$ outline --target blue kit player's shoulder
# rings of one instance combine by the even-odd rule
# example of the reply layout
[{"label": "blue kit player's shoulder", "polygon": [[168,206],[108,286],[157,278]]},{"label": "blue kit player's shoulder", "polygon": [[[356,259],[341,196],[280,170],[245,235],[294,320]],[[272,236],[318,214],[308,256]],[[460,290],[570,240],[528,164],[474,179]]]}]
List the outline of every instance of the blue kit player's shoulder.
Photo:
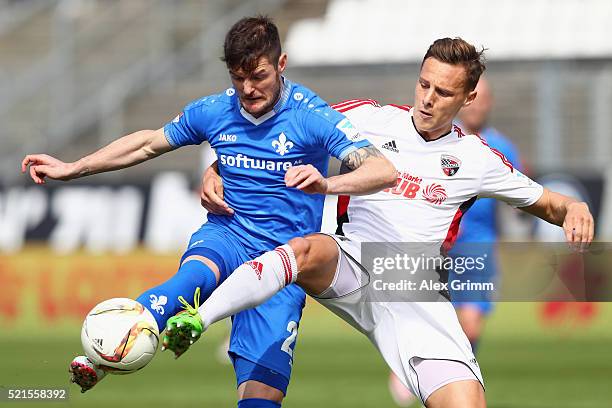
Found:
[{"label": "blue kit player's shoulder", "polygon": [[330,107],[323,99],[310,89],[298,84],[294,84],[287,107],[296,111],[296,116],[306,135],[310,135],[312,143],[322,146],[333,156],[342,159],[352,151],[370,144],[344,115]]},{"label": "blue kit player's shoulder", "polygon": [[221,93],[206,96],[193,101],[186,105],[182,112],[171,121],[164,126],[165,135],[170,145],[176,148],[187,145],[198,145],[205,141],[209,141],[211,134],[210,130],[219,118],[227,117],[231,112],[235,103],[235,89],[229,88]]}]

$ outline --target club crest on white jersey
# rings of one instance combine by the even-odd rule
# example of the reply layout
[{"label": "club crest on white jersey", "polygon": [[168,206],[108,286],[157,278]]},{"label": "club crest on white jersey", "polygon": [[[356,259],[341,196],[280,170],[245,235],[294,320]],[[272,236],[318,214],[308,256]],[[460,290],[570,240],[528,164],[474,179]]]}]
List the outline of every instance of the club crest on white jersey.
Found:
[{"label": "club crest on white jersey", "polygon": [[445,249],[451,248],[458,234],[461,218],[479,196],[499,198],[515,207],[523,207],[531,205],[541,197],[543,190],[541,186],[516,172],[502,154],[492,149],[476,135],[466,135],[458,126],[454,126],[449,134],[433,141],[425,140],[417,130],[412,119],[412,111],[407,107],[396,105],[381,106],[375,103],[357,101],[348,103],[341,111],[369,141],[380,147],[380,152],[392,162],[398,171],[397,185],[374,194],[350,197],[347,212],[348,219],[343,226],[343,232],[351,239],[363,242],[423,242],[438,243]]},{"label": "club crest on white jersey", "polygon": [[450,177],[455,175],[459,169],[461,165],[461,161],[457,158],[451,155],[447,154],[442,154],[440,159],[441,167],[445,175]]}]

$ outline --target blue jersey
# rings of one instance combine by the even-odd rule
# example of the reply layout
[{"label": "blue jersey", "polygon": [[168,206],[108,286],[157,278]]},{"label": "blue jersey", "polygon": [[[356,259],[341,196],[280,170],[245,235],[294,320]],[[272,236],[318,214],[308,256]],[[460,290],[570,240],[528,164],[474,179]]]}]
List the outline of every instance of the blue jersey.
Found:
[{"label": "blue jersey", "polygon": [[[456,243],[467,242],[487,242],[491,243],[496,241],[498,237],[498,233],[496,211],[496,200],[492,198],[479,198],[462,218],[460,226],[460,233]],[[500,133],[492,127],[488,127],[479,134],[487,143],[491,147],[501,152],[516,169],[521,170],[520,161],[517,149],[511,142]]]},{"label": "blue jersey", "polygon": [[186,106],[181,115],[165,126],[166,139],[174,147],[208,142],[217,152],[219,171],[224,183],[224,199],[235,212],[233,216],[208,215],[209,222],[226,227],[237,235],[245,247],[254,252],[268,249],[286,242],[292,238],[319,231],[321,225],[324,195],[310,195],[285,186],[284,175],[289,168],[296,165],[313,164],[325,177],[330,154],[343,160],[350,152],[369,144],[343,115],[333,110],[311,90],[284,79],[279,100],[271,111],[256,119],[241,107],[238,96],[232,87],[222,93],[205,97]]}]

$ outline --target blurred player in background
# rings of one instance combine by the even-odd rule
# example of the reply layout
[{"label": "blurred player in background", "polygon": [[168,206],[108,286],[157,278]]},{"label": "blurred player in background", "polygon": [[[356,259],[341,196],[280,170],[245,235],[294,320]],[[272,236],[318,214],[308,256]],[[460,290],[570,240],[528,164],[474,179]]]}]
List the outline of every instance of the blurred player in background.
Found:
[{"label": "blurred player in background", "polygon": [[[370,242],[386,243],[382,249],[397,253],[393,243],[424,243],[429,255],[437,258],[453,246],[461,217],[479,196],[496,197],[563,228],[571,245],[586,246],[593,237],[593,219],[586,204],[545,189],[513,168],[502,155],[488,147],[478,136],[466,134],[451,122],[460,109],[472,103],[476,95],[475,87],[484,68],[481,52],[463,40],[446,38],[435,41],[425,55],[415,90],[415,108],[394,105],[382,106],[371,100],[354,100],[333,106],[348,117],[398,168],[398,183],[396,187],[365,196],[352,196],[348,205],[348,222],[343,225],[345,236],[318,234],[292,239],[289,243],[244,264],[225,281],[198,310],[190,310],[192,325],[205,327],[239,311],[260,304],[294,280],[321,303],[367,336],[378,349],[389,366],[427,407],[482,407],[486,406],[480,370],[446,291],[433,289],[428,301],[415,301],[411,292],[405,292],[401,302],[391,297],[367,299],[373,286],[370,272],[361,263],[363,244]],[[204,188],[212,198],[206,207],[212,212],[228,211],[221,195],[223,184],[212,166],[206,173]],[[437,269],[423,270],[429,280],[444,284],[444,278]],[[459,165],[449,171],[443,158],[453,158]]]},{"label": "blurred player in background", "polygon": [[[29,168],[30,177],[39,185],[47,179],[67,180],[128,167],[145,161],[182,146],[209,142],[219,156],[218,169],[225,184],[225,198],[232,209],[230,216],[209,214],[207,222],[193,234],[175,275],[164,283],[143,293],[137,299],[155,318],[160,334],[166,326],[166,321],[184,307],[190,307],[184,297],[205,298],[238,266],[294,237],[320,231],[324,194],[369,193],[396,184],[395,169],[381,153],[362,137],[345,117],[332,109],[312,91],[283,77],[288,55],[282,53],[277,27],[266,17],[241,18],[227,33],[224,46],[224,57],[233,86],[218,94],[205,97],[191,103],[173,120],[158,130],[144,130],[130,134],[73,163],[66,163],[45,154],[27,155],[22,162],[23,173]],[[291,373],[293,352],[305,298],[304,290],[292,284],[261,306],[237,314],[233,321],[230,349],[238,384],[239,407],[278,407],[285,396]],[[79,356],[70,364],[72,378],[84,391],[94,386],[105,374],[103,367],[96,367],[85,356]],[[340,159],[351,172],[325,179],[330,154]],[[179,357],[185,349],[180,343],[164,343]],[[174,330],[189,335],[191,329],[174,326]]]},{"label": "blurred player in background", "polygon": [[[497,201],[491,198],[479,198],[462,219],[455,249],[450,253],[455,256],[477,256],[483,253],[487,254],[485,270],[479,271],[469,269],[459,275],[453,270],[449,270],[449,281],[457,279],[468,280],[472,282],[494,282],[498,273],[498,263],[496,245],[499,237]],[[476,88],[477,95],[472,103],[459,111],[460,126],[469,134],[479,135],[491,148],[501,152],[516,169],[522,171],[518,150],[512,142],[488,123],[493,104],[493,97],[490,86],[485,76],[481,76]],[[485,319],[492,310],[492,292],[484,291],[478,294],[473,293],[465,294],[451,290],[451,295],[461,326],[472,346],[472,350],[477,354],[477,347],[484,325]],[[410,406],[416,398],[391,371],[389,381],[389,390],[395,402],[402,407]],[[467,300],[461,301],[464,296]],[[481,298],[476,301],[476,296]]]},{"label": "blurred player in background", "polygon": [[[458,252],[462,250],[469,252],[471,243],[477,243],[474,250],[488,255],[484,271],[478,274],[473,271],[464,272],[463,279],[469,279],[473,282],[483,281],[494,281],[498,273],[497,244],[499,237],[498,213],[497,202],[490,198],[479,198],[462,220],[456,247],[453,256],[470,255]],[[458,112],[462,127],[470,134],[477,134],[492,148],[502,153],[514,168],[523,171],[518,150],[509,139],[487,123],[493,106],[493,96],[488,81],[483,76],[476,87],[478,95],[474,103]],[[457,311],[460,323],[470,342],[475,353],[483,329],[485,317],[491,312],[493,305],[489,293],[481,293],[482,299],[476,302],[471,294],[471,301],[461,302],[461,292],[456,293],[456,298],[451,291],[451,298],[459,300],[453,302]],[[457,279],[457,273],[451,269],[449,279]]]}]

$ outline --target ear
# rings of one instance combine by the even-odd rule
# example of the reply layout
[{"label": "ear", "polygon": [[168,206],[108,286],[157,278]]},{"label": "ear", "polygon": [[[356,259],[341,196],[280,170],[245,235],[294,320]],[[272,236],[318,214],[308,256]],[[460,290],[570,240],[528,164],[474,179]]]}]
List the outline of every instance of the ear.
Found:
[{"label": "ear", "polygon": [[477,91],[476,90],[472,90],[468,95],[465,101],[462,106],[463,107],[469,106],[475,99],[477,95]]},{"label": "ear", "polygon": [[278,70],[277,68],[278,73],[282,74],[286,68],[287,62],[287,58],[288,58],[286,53],[282,53],[279,58],[278,65]]}]

